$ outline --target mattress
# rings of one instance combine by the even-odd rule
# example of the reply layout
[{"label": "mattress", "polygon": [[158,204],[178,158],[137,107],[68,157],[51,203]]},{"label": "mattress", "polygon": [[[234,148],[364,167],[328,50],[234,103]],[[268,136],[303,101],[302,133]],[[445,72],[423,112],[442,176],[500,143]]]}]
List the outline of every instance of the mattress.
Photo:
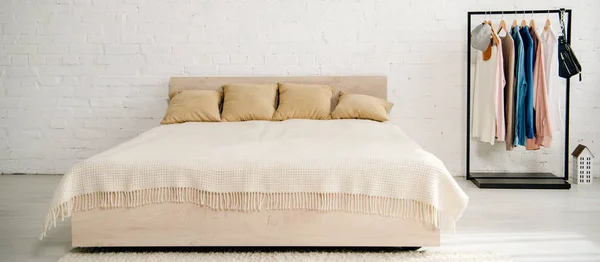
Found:
[{"label": "mattress", "polygon": [[63,178],[55,192],[43,230],[43,235],[59,217],[69,217],[71,213],[100,208],[129,208],[158,203],[192,203],[216,210],[231,210],[257,212],[264,210],[313,210],[323,212],[339,211],[384,216],[416,219],[440,228],[443,224],[452,227],[467,206],[468,198],[438,158],[424,150],[395,125],[367,120],[289,120],[280,122],[262,121],[175,124],[156,127],[130,140],[76,164]]}]

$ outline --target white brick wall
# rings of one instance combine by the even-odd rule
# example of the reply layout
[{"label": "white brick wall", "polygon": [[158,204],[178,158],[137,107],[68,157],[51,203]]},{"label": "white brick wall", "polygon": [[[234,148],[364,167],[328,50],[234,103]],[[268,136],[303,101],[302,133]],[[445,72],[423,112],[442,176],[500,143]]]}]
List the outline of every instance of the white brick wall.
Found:
[{"label": "white brick wall", "polygon": [[[232,1],[197,0],[168,1],[152,0],[70,0],[40,1],[0,0],[0,172],[61,173],[80,160],[124,141],[158,124],[166,107],[168,76],[189,75],[347,75],[381,74],[389,76],[389,100],[395,103],[391,119],[428,150],[439,156],[454,174],[463,175],[465,168],[465,111],[466,11],[497,9],[543,9],[563,6],[574,9],[574,46],[584,67],[584,81],[572,83],[572,144],[579,142],[589,145],[594,152],[600,155],[600,144],[595,141],[600,135],[599,114],[600,88],[600,24],[597,19],[600,2],[592,0],[557,1],[473,0],[462,1],[382,0],[300,0],[296,1],[276,0]],[[485,148],[492,153],[480,153],[474,168],[484,169],[509,167],[516,170],[543,169],[555,170],[561,165],[555,159],[558,148],[534,153],[519,151],[508,154],[499,147]],[[546,15],[535,16],[541,26]]]}]

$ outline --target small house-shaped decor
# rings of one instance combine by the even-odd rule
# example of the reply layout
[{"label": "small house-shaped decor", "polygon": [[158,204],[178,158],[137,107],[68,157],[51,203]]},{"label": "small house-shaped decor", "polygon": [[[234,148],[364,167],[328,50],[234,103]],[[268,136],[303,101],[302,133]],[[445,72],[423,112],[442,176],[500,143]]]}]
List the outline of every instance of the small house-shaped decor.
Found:
[{"label": "small house-shaped decor", "polygon": [[593,160],[594,156],[590,150],[585,145],[579,144],[572,153],[573,159],[573,169],[572,182],[576,184],[591,184],[593,181]]}]

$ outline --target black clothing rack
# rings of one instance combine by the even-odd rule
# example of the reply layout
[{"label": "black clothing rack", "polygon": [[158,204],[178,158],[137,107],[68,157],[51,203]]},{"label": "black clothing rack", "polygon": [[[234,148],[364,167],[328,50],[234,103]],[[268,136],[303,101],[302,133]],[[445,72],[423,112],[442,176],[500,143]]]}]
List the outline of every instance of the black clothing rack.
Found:
[{"label": "black clothing rack", "polygon": [[570,92],[570,80],[566,79],[565,127],[564,140],[564,161],[563,165],[564,177],[558,177],[551,173],[523,173],[489,172],[471,172],[470,160],[471,150],[471,45],[471,40],[470,36],[472,16],[482,15],[539,14],[558,14],[560,20],[560,14],[562,10],[567,15],[566,34],[566,39],[569,44],[571,43],[571,33],[572,9],[552,9],[550,10],[520,10],[498,11],[475,11],[467,13],[467,95],[467,121],[466,150],[467,154],[466,159],[466,179],[471,181],[480,188],[511,188],[534,189],[568,189],[572,186],[568,183],[569,173],[569,126]]}]

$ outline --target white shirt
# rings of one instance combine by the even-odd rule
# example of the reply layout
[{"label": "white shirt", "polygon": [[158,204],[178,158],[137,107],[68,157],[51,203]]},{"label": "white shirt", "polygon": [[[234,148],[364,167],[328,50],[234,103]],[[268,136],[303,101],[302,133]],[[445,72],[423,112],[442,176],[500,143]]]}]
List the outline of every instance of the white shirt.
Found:
[{"label": "white shirt", "polygon": [[496,125],[496,111],[495,107],[497,87],[498,48],[497,46],[492,46],[492,54],[489,60],[484,61],[482,52],[477,51],[477,56],[473,89],[472,126],[472,137],[478,139],[482,142],[486,142],[493,145],[495,141]]},{"label": "white shirt", "polygon": [[558,40],[551,26],[548,30],[544,30],[540,36],[543,47],[544,65],[546,77],[546,83],[548,98],[548,107],[550,122],[552,125],[552,133],[562,132],[564,125],[561,114],[560,93],[565,91],[560,88],[559,82],[557,46]]}]

